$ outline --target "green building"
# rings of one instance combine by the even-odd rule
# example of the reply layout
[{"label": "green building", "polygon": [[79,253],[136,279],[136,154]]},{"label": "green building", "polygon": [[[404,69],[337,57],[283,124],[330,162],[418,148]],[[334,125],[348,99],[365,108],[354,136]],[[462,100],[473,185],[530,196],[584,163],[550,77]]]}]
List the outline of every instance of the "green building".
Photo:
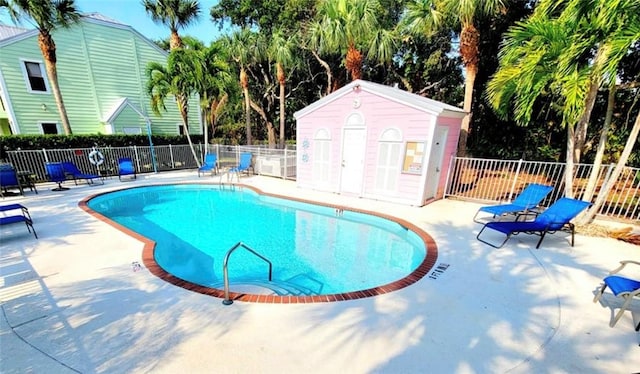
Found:
[{"label": "green building", "polygon": [[[165,63],[168,54],[154,43],[129,26],[117,22],[98,13],[84,15],[77,24],[68,29],[56,30],[53,35],[57,48],[57,67],[59,84],[73,134],[146,134],[148,125],[153,134],[183,134],[182,121],[175,102],[169,99],[164,102],[168,110],[159,116],[150,111],[149,98],[145,91],[146,81],[145,68],[152,61]],[[63,134],[62,124],[44,65],[44,60],[38,45],[38,31],[4,25],[0,25],[0,134]],[[202,122],[198,110],[191,110],[189,116],[189,127],[192,134],[202,134]],[[196,107],[198,100],[194,99],[191,106]]]}]

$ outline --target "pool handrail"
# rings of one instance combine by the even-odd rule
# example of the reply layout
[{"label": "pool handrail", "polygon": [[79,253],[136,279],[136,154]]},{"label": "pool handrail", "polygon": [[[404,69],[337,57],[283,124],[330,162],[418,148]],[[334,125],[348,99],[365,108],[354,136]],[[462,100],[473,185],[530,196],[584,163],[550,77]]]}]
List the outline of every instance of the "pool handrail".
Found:
[{"label": "pool handrail", "polygon": [[224,300],[221,302],[225,305],[230,305],[234,302],[232,301],[229,296],[228,266],[228,261],[231,255],[237,248],[242,247],[266,262],[269,264],[269,275],[268,280],[272,282],[272,262],[265,257],[254,250],[242,242],[240,241],[233,246],[226,254],[223,263],[223,268],[224,290]]}]

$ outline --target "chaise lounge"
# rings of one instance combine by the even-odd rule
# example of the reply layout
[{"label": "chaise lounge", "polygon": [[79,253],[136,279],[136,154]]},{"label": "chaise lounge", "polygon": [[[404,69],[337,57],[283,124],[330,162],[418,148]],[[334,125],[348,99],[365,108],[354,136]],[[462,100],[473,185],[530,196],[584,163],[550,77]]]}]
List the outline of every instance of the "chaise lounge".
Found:
[{"label": "chaise lounge", "polygon": [[492,214],[493,218],[508,214],[516,215],[521,214],[537,207],[544,198],[552,191],[553,187],[545,185],[532,183],[527,185],[523,191],[514,199],[512,203],[506,204],[487,206],[482,207],[478,210],[473,218],[474,222],[479,223],[485,223],[477,218],[481,212]]},{"label": "chaise lounge", "polygon": [[231,181],[233,178],[234,173],[239,183],[239,176],[241,172],[245,172],[249,175],[249,170],[253,168],[252,163],[252,153],[246,152],[240,154],[240,160],[238,165],[229,169],[229,174],[231,177]]},{"label": "chaise lounge", "polygon": [[66,161],[61,163],[65,174],[73,178],[75,184],[77,185],[77,179],[85,179],[87,182],[87,184],[94,184],[93,180],[99,180],[103,185],[104,183],[99,175],[95,174],[87,174],[82,172],[72,161]]},{"label": "chaise lounge", "polygon": [[[535,248],[539,248],[546,234],[560,231],[569,232],[571,235],[571,246],[574,246],[575,226],[570,221],[592,204],[590,202],[563,197],[550,206],[543,212],[536,216],[535,220],[531,221],[519,221],[520,216],[516,216],[516,221],[497,221],[486,223],[477,235],[478,240],[495,248],[500,248],[514,235],[521,233],[539,235],[540,239]],[[488,229],[507,235],[501,244],[495,244],[480,237]]]},{"label": "chaise lounge", "polygon": [[125,176],[133,176],[133,179],[136,179],[137,175],[136,174],[135,168],[134,168],[132,159],[128,157],[123,157],[125,158],[120,158],[118,161],[118,176],[120,181],[122,181],[122,177]]},{"label": "chaise lounge", "polygon": [[[593,300],[594,303],[599,301],[607,287],[610,288],[613,293],[616,297],[620,297],[624,299],[623,303],[620,307],[620,309],[610,322],[610,327],[614,327],[615,325],[629,307],[633,299],[637,297],[640,298],[640,280],[636,280],[616,274],[623,270],[628,264],[640,265],[640,262],[636,261],[627,260],[625,261],[620,261],[620,266],[610,272],[610,275],[604,278],[602,287],[600,289],[596,294]],[[636,331],[640,331],[640,321],[635,328]]]},{"label": "chaise lounge", "polygon": [[62,187],[62,183],[68,180],[61,162],[49,162],[45,164],[45,165],[48,178],[50,181],[58,184],[58,187],[52,189],[52,191],[63,191],[70,189],[66,187]]},{"label": "chaise lounge", "polygon": [[204,165],[201,166],[198,170],[198,177],[200,177],[200,174],[205,174],[203,173],[210,172],[212,176],[213,175],[218,173],[217,160],[217,155],[215,154],[206,154],[205,156]]},{"label": "chaise lounge", "polygon": [[[11,204],[9,205],[0,206],[0,211],[3,215],[0,219],[0,226],[2,226],[17,223],[24,222],[27,227],[28,231],[33,233],[36,239],[38,238],[35,228],[33,226],[33,222],[27,208],[20,204]],[[6,211],[8,212],[14,210],[22,210],[21,214],[17,214],[7,215]]]},{"label": "chaise lounge", "polygon": [[17,188],[20,195],[24,195],[24,190],[21,184],[17,173],[11,164],[0,164],[0,196],[4,197],[4,193],[8,193],[8,188]]}]

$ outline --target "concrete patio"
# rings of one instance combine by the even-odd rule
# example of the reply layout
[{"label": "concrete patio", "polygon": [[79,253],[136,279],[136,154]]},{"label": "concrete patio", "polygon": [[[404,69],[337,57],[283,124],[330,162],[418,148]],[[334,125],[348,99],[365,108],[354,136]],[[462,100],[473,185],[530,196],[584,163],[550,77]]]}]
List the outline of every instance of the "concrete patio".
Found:
[{"label": "concrete patio", "polygon": [[[336,373],[627,373],[640,371],[640,333],[633,330],[640,319],[640,303],[636,302],[613,329],[609,327],[612,309],[621,302],[608,292],[598,304],[591,301],[604,276],[622,260],[640,260],[640,247],[612,239],[577,235],[575,247],[570,246],[566,234],[548,235],[539,250],[534,249],[538,237],[518,235],[496,250],[474,239],[481,226],[471,220],[480,204],[445,199],[419,208],[297,189],[294,182],[266,177],[242,177],[241,182],[267,192],[382,212],[413,222],[431,235],[439,246],[436,265],[447,265],[446,270],[403,289],[375,297],[342,302],[307,304],[263,304],[238,302],[225,307],[220,299],[194,293],[164,282],[144,269],[133,272],[132,263],[141,260],[142,243],[89,215],[78,207],[78,201],[92,194],[139,185],[178,182],[219,182],[217,177],[198,178],[195,170],[139,176],[135,182],[120,182],[115,177],[98,186],[66,184],[71,190],[52,193],[53,185],[38,185],[39,195],[27,191],[24,197],[6,197],[0,204],[20,203],[28,207],[39,237],[38,241],[20,224],[2,227],[0,243],[1,288],[0,372],[11,373]],[[640,279],[640,269],[629,268]]]}]

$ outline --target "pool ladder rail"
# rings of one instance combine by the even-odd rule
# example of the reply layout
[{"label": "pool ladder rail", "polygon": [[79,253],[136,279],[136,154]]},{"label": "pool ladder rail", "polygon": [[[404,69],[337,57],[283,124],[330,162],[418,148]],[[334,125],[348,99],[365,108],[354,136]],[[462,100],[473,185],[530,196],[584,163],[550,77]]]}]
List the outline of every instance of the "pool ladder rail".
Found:
[{"label": "pool ladder rail", "polygon": [[225,256],[223,263],[224,292],[224,300],[221,302],[225,305],[230,305],[234,302],[232,301],[229,296],[228,266],[228,262],[231,255],[235,250],[239,248],[243,248],[247,250],[254,255],[268,263],[269,266],[268,279],[271,283],[272,279],[272,263],[265,257],[246,245],[242,242],[238,242],[232,247],[229,250]]},{"label": "pool ladder rail", "polygon": [[[228,185],[232,186],[235,184],[233,180],[235,175],[237,183],[240,184],[239,173],[227,170],[227,171],[219,173],[219,184],[224,186],[224,185],[228,184]],[[223,180],[223,177],[225,177],[226,175],[226,184]]]}]

